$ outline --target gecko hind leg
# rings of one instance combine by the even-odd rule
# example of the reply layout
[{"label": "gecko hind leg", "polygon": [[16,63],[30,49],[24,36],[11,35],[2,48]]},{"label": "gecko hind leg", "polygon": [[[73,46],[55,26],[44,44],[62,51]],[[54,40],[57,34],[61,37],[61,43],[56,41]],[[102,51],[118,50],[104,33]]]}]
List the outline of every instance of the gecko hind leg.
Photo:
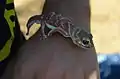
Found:
[{"label": "gecko hind leg", "polygon": [[53,33],[58,32],[64,36],[65,37],[70,37],[69,34],[62,29],[60,28],[55,28],[57,29],[52,29],[48,34],[48,36],[52,36]]}]

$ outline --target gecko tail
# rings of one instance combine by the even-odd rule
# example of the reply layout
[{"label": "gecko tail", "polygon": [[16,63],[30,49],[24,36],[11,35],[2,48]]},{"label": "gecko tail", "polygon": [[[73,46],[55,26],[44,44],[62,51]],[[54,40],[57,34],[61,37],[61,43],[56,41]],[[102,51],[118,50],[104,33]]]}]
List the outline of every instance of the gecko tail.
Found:
[{"label": "gecko tail", "polygon": [[39,24],[40,24],[42,19],[41,15],[35,15],[31,17],[30,17],[26,25],[27,29],[27,31],[26,35],[29,35],[29,31],[32,26],[34,23]]},{"label": "gecko tail", "polygon": [[29,35],[29,31],[31,27],[34,23],[32,20],[30,23],[27,23],[27,31],[26,35]]}]

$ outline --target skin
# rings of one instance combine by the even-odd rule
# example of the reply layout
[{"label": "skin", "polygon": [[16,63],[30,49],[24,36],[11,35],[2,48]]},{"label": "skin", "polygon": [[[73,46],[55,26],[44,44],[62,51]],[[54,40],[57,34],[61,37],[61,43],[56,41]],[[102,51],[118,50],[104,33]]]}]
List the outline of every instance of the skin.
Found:
[{"label": "skin", "polygon": [[[87,50],[82,49],[75,45],[71,39],[67,38],[65,38],[59,34],[56,34],[56,33],[47,39],[45,40],[41,40],[40,42],[40,35],[39,37],[40,31],[34,35],[34,36],[21,47],[16,58],[13,59],[8,66],[8,68],[1,79],[100,79],[99,74],[99,69],[97,59],[96,52],[94,47]],[[90,30],[90,17],[89,0],[46,0],[46,2],[44,6],[43,13],[48,13],[52,11],[54,11],[62,14],[67,17],[71,16],[74,20],[73,19],[74,24],[75,24],[81,28],[85,29],[88,33]]]},{"label": "skin", "polygon": [[[11,61],[8,66],[4,75],[1,79],[99,79],[98,71],[96,61],[97,63],[96,57],[95,59],[94,49],[92,48],[88,50],[81,49],[72,43],[71,39],[67,39],[58,34],[55,34],[51,37],[46,40],[39,40],[39,32],[38,34],[34,36],[21,47],[19,51],[17,57],[12,60]],[[49,47],[48,45],[49,43]],[[89,62],[91,63],[88,63]]]}]

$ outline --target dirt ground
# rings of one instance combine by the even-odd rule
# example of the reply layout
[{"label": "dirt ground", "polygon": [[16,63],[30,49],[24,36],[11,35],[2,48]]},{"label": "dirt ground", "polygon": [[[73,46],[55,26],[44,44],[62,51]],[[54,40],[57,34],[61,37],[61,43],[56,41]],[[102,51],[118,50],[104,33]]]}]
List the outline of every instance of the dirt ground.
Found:
[{"label": "dirt ground", "polygon": [[[94,38],[93,38],[95,46],[97,53],[107,53],[120,52],[120,46],[119,48],[120,40],[120,7],[119,9],[120,5],[120,0],[90,0],[91,14],[91,23],[90,28],[91,26],[91,31],[93,35]],[[14,0],[15,4],[15,6],[19,21],[21,28],[22,31],[24,35],[25,35],[26,32],[26,28],[25,26],[26,22],[30,16],[36,14],[40,14],[42,11],[43,6],[45,1],[43,0]],[[34,25],[34,26],[38,26],[38,27],[34,27],[31,29],[30,36],[25,36],[26,37],[27,40],[31,35],[33,35],[35,33],[38,28],[39,27],[38,25]]]}]

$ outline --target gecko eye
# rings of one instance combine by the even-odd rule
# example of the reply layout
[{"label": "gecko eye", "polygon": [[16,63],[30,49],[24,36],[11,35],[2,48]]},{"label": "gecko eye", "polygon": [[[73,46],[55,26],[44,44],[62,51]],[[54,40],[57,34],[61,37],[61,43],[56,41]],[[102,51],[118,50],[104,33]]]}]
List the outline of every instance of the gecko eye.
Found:
[{"label": "gecko eye", "polygon": [[90,41],[88,40],[90,39],[83,39],[82,42],[84,45],[88,45]]}]

